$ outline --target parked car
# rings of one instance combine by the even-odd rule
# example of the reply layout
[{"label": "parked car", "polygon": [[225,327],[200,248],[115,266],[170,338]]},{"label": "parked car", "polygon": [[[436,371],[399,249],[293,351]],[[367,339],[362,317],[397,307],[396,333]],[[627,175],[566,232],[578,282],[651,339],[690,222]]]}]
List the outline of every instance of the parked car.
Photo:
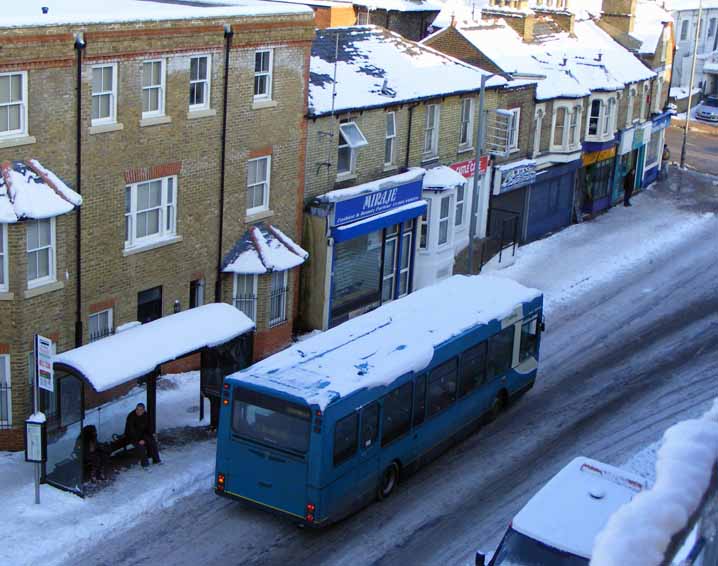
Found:
[{"label": "parked car", "polygon": [[[589,566],[594,539],[606,524],[610,516],[623,504],[629,501],[646,486],[639,476],[585,457],[577,457],[556,474],[549,482],[536,493],[514,518],[496,551],[488,562],[488,566]],[[485,566],[487,557],[479,552],[476,557],[477,566]]]},{"label": "parked car", "polygon": [[698,106],[696,113],[696,118],[707,121],[718,123],[718,96],[715,95],[709,96]]}]

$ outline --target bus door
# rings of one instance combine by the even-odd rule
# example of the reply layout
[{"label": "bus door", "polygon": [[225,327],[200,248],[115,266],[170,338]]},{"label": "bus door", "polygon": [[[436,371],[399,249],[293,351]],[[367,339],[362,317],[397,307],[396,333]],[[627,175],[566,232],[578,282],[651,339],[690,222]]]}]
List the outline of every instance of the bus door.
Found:
[{"label": "bus door", "polygon": [[379,403],[375,401],[364,407],[361,411],[360,421],[358,487],[357,493],[360,497],[365,496],[368,492],[372,492],[376,489],[379,470],[379,461],[380,445],[378,431],[379,433]]}]

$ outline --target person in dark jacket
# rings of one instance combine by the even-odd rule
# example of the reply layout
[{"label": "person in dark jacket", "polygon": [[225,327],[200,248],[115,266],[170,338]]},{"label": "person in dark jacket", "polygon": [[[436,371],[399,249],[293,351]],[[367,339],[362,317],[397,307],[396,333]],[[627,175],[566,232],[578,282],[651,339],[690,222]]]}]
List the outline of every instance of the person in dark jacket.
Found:
[{"label": "person in dark jacket", "polygon": [[629,172],[624,178],[624,206],[631,206],[630,199],[632,195],[634,189],[635,181],[635,168],[632,168]]},{"label": "person in dark jacket", "polygon": [[84,461],[90,476],[90,481],[94,483],[99,479],[106,480],[106,473],[109,462],[109,454],[106,446],[100,443],[97,436],[97,428],[93,425],[86,425],[82,430],[81,435],[76,444],[76,450],[79,450],[79,443],[82,443]]},{"label": "person in dark jacket", "polygon": [[150,420],[143,403],[138,403],[135,409],[127,415],[125,434],[129,443],[135,447],[143,467],[149,466],[148,457],[151,457],[155,464],[160,463],[160,459],[157,445],[151,430]]},{"label": "person in dark jacket", "polygon": [[670,151],[666,143],[664,145],[662,156],[661,171],[660,178],[667,179],[668,175],[668,166],[670,158]]}]

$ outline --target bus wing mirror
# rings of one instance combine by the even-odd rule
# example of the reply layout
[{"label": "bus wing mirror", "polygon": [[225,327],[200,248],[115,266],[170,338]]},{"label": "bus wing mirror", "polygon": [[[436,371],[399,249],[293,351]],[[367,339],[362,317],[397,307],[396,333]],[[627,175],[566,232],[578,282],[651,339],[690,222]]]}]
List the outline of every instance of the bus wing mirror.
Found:
[{"label": "bus wing mirror", "polygon": [[486,558],[485,554],[479,551],[477,551],[475,557],[475,566],[485,566],[485,562]]}]

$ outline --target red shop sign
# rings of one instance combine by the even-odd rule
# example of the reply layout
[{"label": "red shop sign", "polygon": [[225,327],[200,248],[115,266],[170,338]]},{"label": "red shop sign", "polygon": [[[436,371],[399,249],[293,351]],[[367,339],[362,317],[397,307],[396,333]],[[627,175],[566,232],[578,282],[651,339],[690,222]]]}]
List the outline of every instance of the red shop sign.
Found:
[{"label": "red shop sign", "polygon": [[[466,178],[470,178],[473,177],[475,170],[475,159],[459,162],[450,165],[450,167]],[[487,172],[489,157],[484,155],[480,160],[480,173],[485,174]]]}]

